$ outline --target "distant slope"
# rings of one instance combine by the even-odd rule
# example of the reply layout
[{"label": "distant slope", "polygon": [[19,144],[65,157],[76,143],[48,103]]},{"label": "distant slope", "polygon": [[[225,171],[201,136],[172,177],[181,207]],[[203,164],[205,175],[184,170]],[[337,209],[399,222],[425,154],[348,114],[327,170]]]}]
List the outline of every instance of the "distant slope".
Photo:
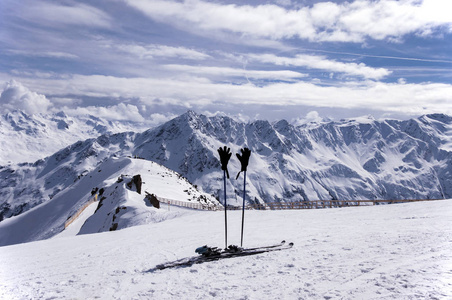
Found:
[{"label": "distant slope", "polygon": [[17,110],[0,116],[0,155],[0,166],[15,163],[32,162],[50,155],[61,149],[70,145],[80,140],[85,140],[91,138],[95,138],[103,134],[110,134],[128,131],[140,132],[149,128],[145,125],[140,123],[121,121],[109,121],[90,115],[85,116],[71,117],[62,112],[47,115],[39,114],[30,115],[22,111]]},{"label": "distant slope", "polygon": [[[109,158],[92,170],[65,188],[53,198],[38,205],[24,213],[0,222],[0,246],[50,238],[64,230],[65,221],[74,214],[92,197],[93,193],[97,193],[99,200],[95,213],[88,218],[80,230],[80,234],[115,230],[162,220],[175,215],[170,213],[153,208],[145,198],[146,192],[162,197],[183,201],[201,202],[208,206],[215,206],[219,203],[211,196],[200,192],[181,176],[168,169],[153,162],[126,158]],[[128,186],[134,175],[140,175],[143,183],[141,194],[137,193],[134,185]]]}]

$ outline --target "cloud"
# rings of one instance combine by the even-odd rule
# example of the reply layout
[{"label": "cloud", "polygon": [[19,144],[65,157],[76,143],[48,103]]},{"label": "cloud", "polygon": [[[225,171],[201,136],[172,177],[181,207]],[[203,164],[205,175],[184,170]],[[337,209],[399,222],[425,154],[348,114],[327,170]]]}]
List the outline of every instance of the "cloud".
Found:
[{"label": "cloud", "polygon": [[271,63],[277,65],[305,67],[312,69],[318,69],[330,72],[339,72],[354,76],[361,76],[370,79],[381,79],[391,74],[391,71],[383,68],[375,68],[369,67],[362,63],[345,63],[326,59],[326,57],[300,54],[293,57],[282,57],[271,54],[252,54],[248,56],[250,59],[266,63]]},{"label": "cloud", "polygon": [[50,51],[41,51],[21,50],[9,50],[8,52],[12,54],[18,55],[22,55],[32,57],[44,57],[48,58],[67,59],[76,59],[80,58],[76,55],[64,52]]},{"label": "cloud", "polygon": [[157,126],[166,122],[178,116],[174,114],[168,114],[154,113],[149,116],[148,121],[149,125],[153,126]]},{"label": "cloud", "polygon": [[[0,27],[7,28],[3,35],[4,45],[0,64],[4,66],[0,84],[13,78],[24,86],[13,88],[3,96],[1,109],[27,106],[29,111],[55,110],[66,106],[81,114],[83,107],[112,119],[127,118],[138,120],[143,117],[147,120],[151,114],[157,119],[188,108],[205,111],[245,112],[241,105],[246,103],[254,115],[270,107],[289,112],[302,105],[310,107],[296,117],[314,109],[323,115],[325,109],[381,109],[387,111],[405,112],[410,110],[422,113],[426,111],[450,110],[451,97],[448,46],[451,27],[450,1],[426,0],[381,0],[293,1],[287,0],[259,1],[154,0],[77,1],[35,0],[7,1],[4,10],[0,10]],[[325,41],[352,42],[363,45],[331,43]],[[135,107],[118,107],[119,101]],[[14,101],[7,93],[15,94]],[[388,45],[390,41],[400,43]]]},{"label": "cloud", "polygon": [[[95,97],[137,99],[135,104],[145,105],[149,107],[156,105],[166,105],[198,109],[202,109],[207,106],[214,107],[226,103],[238,108],[242,105],[269,105],[288,109],[292,106],[302,105],[307,106],[332,109],[336,108],[353,109],[363,108],[405,114],[421,114],[440,111],[447,114],[452,114],[452,85],[439,83],[389,83],[370,81],[351,81],[337,85],[326,85],[321,82],[287,82],[269,83],[262,86],[258,86],[248,83],[244,84],[214,83],[204,78],[196,77],[174,78],[124,78],[96,75],[90,76],[78,75],[71,78],[62,80],[56,79],[42,79],[37,82],[26,78],[22,79],[29,86],[39,92],[45,92],[49,94],[62,95],[66,94]],[[124,117],[124,112],[118,109],[116,118]],[[100,109],[99,114],[111,114]],[[128,117],[137,116],[139,114],[133,114]]]},{"label": "cloud", "polygon": [[55,96],[51,98],[51,102],[54,104],[55,108],[60,107],[78,106],[79,105],[83,103],[84,102],[80,99],[73,98],[69,97],[65,97]]},{"label": "cloud", "polygon": [[204,60],[210,58],[210,56],[204,53],[191,49],[183,47],[174,47],[163,45],[151,44],[153,45],[145,45],[145,46],[133,44],[134,45],[115,45],[114,47],[123,52],[131,54],[142,59],[162,58],[178,58],[194,60]]},{"label": "cloud", "polygon": [[[330,2],[323,2],[297,9],[286,9],[276,5],[269,4],[254,6],[213,3],[197,0],[177,2],[173,1],[143,0],[123,0],[128,4],[155,20],[165,23],[180,23],[180,28],[188,30],[209,31],[225,31],[238,34],[242,37],[265,38],[276,40],[295,38],[318,42],[326,41],[345,42],[364,42],[366,38],[381,40],[385,39],[394,40],[412,33],[422,33],[427,34],[435,28],[445,27],[452,31],[452,16],[444,6],[444,1],[434,0],[425,0],[421,3],[416,0],[382,0],[378,1],[360,0],[338,4]],[[434,17],[439,14],[439,18]]]},{"label": "cloud", "polygon": [[308,120],[310,122],[318,122],[322,121],[322,118],[320,117],[318,112],[316,111],[311,111],[306,114],[306,120]]},{"label": "cloud", "polygon": [[418,17],[426,22],[433,23],[439,25],[443,24],[449,27],[449,30],[452,30],[452,17],[450,12],[452,11],[452,2],[448,1],[438,0],[424,0],[420,6],[420,9],[418,13]]},{"label": "cloud", "polygon": [[306,10],[294,11],[288,11],[276,5],[265,5],[253,6],[245,5],[241,6],[233,5],[225,5],[217,3],[211,3],[203,1],[185,1],[181,2],[167,1],[149,1],[123,0],[128,4],[142,12],[151,18],[161,22],[168,23],[181,22],[187,24],[184,28],[188,30],[194,26],[201,31],[208,31],[223,30],[231,32],[259,38],[265,37],[274,39],[289,38],[299,34],[307,37],[308,31],[314,34],[314,28],[307,30],[310,25],[307,19],[308,15]]},{"label": "cloud", "polygon": [[29,1],[25,6],[21,8],[21,13],[17,15],[22,15],[24,19],[35,22],[39,24],[47,26],[66,25],[75,26],[73,25],[103,28],[109,28],[112,24],[112,20],[109,15],[99,9],[89,5],[71,2],[71,5],[56,4],[43,1],[36,0],[34,1]]},{"label": "cloud", "polygon": [[52,103],[43,95],[31,91],[20,83],[12,80],[5,84],[5,86],[0,96],[0,110],[2,113],[8,110],[12,110],[19,109],[24,111],[30,114],[41,113],[46,113],[48,109],[52,107]]},{"label": "cloud", "polygon": [[[413,33],[430,32],[435,28],[439,28],[445,26],[452,29],[452,18],[450,14],[447,17],[444,11],[445,7],[443,1],[433,0],[425,0],[421,1],[415,0],[382,0],[378,1],[364,0],[357,0],[352,2],[347,2],[343,4],[321,3],[314,5],[311,12],[316,28],[325,28],[325,30],[319,30],[320,35],[318,40],[329,41],[342,41],[342,39],[328,33],[344,34],[344,36],[355,37],[358,41],[362,41],[367,37],[377,40],[398,40],[404,36]],[[316,13],[319,11],[333,11],[323,23],[318,24],[319,20],[323,20]],[[445,16],[442,18],[435,18],[435,14]]]},{"label": "cloud", "polygon": [[295,126],[299,126],[304,125],[310,123],[320,123],[324,120],[319,114],[317,111],[311,111],[307,113],[305,117],[293,119],[292,122]]},{"label": "cloud", "polygon": [[67,114],[72,115],[93,115],[97,117],[103,118],[107,120],[124,120],[138,122],[144,122],[145,120],[143,116],[141,115],[137,106],[129,104],[119,103],[118,105],[114,105],[105,107],[98,106],[100,107],[93,106],[72,108],[67,108],[64,110]]},{"label": "cloud", "polygon": [[181,65],[166,65],[162,67],[168,70],[180,72],[187,73],[202,75],[212,77],[210,76],[233,77],[240,77],[256,79],[278,80],[289,81],[299,78],[307,77],[308,75],[297,72],[286,70],[264,71],[266,70],[252,70],[240,69],[224,67],[213,67]]}]

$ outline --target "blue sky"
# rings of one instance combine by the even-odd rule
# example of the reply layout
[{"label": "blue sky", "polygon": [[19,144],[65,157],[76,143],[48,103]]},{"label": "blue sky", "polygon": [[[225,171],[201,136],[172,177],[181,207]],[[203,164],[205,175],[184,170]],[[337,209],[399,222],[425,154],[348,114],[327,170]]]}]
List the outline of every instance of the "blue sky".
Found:
[{"label": "blue sky", "polygon": [[205,1],[99,0],[95,1],[1,0],[0,5],[0,85],[0,111],[19,108],[31,113],[63,110],[70,114],[92,113],[111,119],[125,119],[158,123],[190,109],[207,114],[223,113],[245,119],[294,120],[308,115],[311,119],[319,116],[337,119],[370,114],[375,117],[403,118],[438,112],[452,114],[452,1],[426,0],[289,1]]}]

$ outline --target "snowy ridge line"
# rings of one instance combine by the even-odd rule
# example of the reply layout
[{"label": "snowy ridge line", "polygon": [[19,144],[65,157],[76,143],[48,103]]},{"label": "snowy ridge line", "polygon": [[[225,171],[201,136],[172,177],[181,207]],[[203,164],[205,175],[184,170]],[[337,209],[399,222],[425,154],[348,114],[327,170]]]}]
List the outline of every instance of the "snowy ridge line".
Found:
[{"label": "snowy ridge line", "polygon": [[158,201],[162,203],[167,203],[165,204],[173,205],[190,208],[194,209],[205,210],[218,210],[217,208],[206,205],[207,204],[189,202],[165,198],[163,197],[155,196]]},{"label": "snowy ridge line", "polygon": [[78,210],[76,214],[73,215],[65,222],[64,227],[65,229],[78,218],[81,214],[88,206],[97,201],[98,195],[99,194],[96,194],[86,203]]},{"label": "snowy ridge line", "polygon": [[[361,206],[361,203],[372,203],[372,205],[385,204],[407,203],[412,202],[429,201],[433,201],[446,200],[448,199],[401,199],[399,200],[314,200],[310,201],[290,202],[286,203],[278,202],[260,204],[248,204],[244,209],[255,210],[265,210],[300,209],[309,209],[332,208],[348,207],[357,206]],[[239,210],[243,208],[240,206],[228,206],[228,210]]]}]

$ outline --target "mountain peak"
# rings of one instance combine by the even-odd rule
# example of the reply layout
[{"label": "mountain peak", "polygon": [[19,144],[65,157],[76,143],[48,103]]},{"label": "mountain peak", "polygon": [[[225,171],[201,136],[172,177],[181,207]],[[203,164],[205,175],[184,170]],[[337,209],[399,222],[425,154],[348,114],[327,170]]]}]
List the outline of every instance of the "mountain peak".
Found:
[{"label": "mountain peak", "polygon": [[[184,113],[176,117],[168,122],[168,123],[172,123],[174,122],[178,123],[182,122],[184,124],[181,126],[189,125],[187,126],[194,127],[191,125],[198,123],[199,120],[202,115],[198,114],[194,111],[193,110],[189,110]],[[161,126],[165,126],[165,124],[164,124]]]},{"label": "mountain peak", "polygon": [[190,121],[193,120],[198,119],[201,115],[192,110],[187,110],[185,113],[179,116],[180,118],[185,119]]},{"label": "mountain peak", "polygon": [[445,114],[440,113],[437,113],[433,114],[428,114],[421,117],[420,119],[424,119],[426,118],[437,121],[447,124],[452,124],[452,117]]}]

